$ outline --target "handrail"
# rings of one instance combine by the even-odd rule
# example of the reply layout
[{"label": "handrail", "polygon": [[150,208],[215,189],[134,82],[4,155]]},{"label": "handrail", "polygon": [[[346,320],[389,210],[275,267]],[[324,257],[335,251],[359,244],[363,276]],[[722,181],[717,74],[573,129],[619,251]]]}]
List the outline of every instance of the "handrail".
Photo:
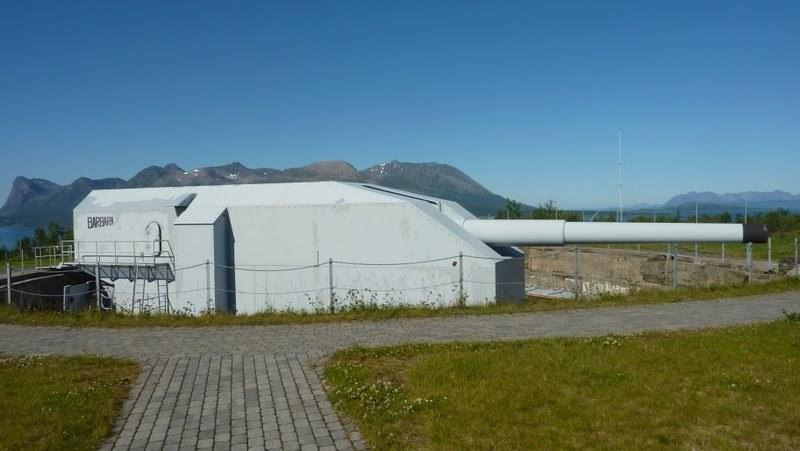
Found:
[{"label": "handrail", "polygon": [[154,265],[161,263],[165,263],[174,268],[175,264],[175,257],[169,241],[161,239],[153,240],[129,240],[123,241],[101,240],[90,241],[72,240],[62,240],[58,245],[42,246],[34,248],[35,267],[40,268],[62,264],[89,264],[93,263],[97,265],[130,265],[134,259],[151,258]]}]

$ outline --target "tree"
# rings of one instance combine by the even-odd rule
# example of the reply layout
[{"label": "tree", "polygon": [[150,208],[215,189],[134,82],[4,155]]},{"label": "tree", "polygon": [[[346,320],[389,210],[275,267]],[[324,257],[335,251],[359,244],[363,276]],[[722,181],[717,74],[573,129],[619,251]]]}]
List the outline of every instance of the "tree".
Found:
[{"label": "tree", "polygon": [[32,242],[33,246],[43,246],[47,245],[47,233],[43,227],[39,226],[34,230],[34,234]]},{"label": "tree", "polygon": [[552,199],[543,204],[540,203],[537,208],[532,211],[531,216],[532,219],[555,219],[557,215],[558,207]]},{"label": "tree", "polygon": [[640,222],[638,223],[647,222],[653,222],[653,217],[648,215],[640,214],[637,215],[631,218],[629,218],[628,222]]},{"label": "tree", "polygon": [[603,213],[598,213],[595,217],[593,222],[616,222],[616,215],[615,213],[607,212],[601,212]]},{"label": "tree", "polygon": [[31,252],[33,247],[32,240],[30,237],[24,237],[20,241],[19,240],[18,251],[21,249],[26,253],[30,255]]},{"label": "tree", "polygon": [[47,245],[54,245],[58,244],[61,239],[63,239],[64,230],[58,223],[54,222],[50,222],[47,227]]},{"label": "tree", "polygon": [[505,207],[497,212],[496,217],[498,219],[518,219],[522,217],[522,205],[520,202],[507,198],[506,201]]}]

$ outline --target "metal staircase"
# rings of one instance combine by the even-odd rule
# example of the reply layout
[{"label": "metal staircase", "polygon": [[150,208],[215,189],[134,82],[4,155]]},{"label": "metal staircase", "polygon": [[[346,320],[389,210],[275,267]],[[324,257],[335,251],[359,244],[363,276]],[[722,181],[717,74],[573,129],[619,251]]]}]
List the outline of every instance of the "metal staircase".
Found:
[{"label": "metal staircase", "polygon": [[143,283],[141,296],[136,296],[135,292],[136,287],[134,284],[134,294],[131,298],[129,306],[125,306],[125,310],[130,309],[130,313],[172,313],[173,311],[169,297],[169,282],[165,280],[157,280],[152,281],[156,284],[156,295],[146,296],[144,282]]}]

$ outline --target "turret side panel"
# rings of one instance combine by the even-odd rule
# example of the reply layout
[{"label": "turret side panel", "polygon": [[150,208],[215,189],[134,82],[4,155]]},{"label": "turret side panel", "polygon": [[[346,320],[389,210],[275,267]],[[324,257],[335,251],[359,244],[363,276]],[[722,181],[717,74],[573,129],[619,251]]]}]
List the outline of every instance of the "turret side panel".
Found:
[{"label": "turret side panel", "polygon": [[227,213],[221,211],[215,219],[208,221],[186,222],[176,224],[175,231],[177,238],[175,243],[176,257],[176,290],[172,297],[172,307],[179,312],[196,313],[205,311],[228,312],[235,312],[235,284],[231,277],[233,262],[229,250],[232,244],[229,228]]},{"label": "turret side panel", "polygon": [[[458,302],[461,286],[465,288],[468,304],[480,304],[495,298],[495,261],[485,258],[487,248],[475,249],[471,237],[459,235],[460,229],[447,227],[439,220],[431,217],[439,211],[425,211],[415,204],[402,202],[387,204],[350,204],[278,207],[231,207],[229,212],[235,243],[237,298],[237,312],[252,313],[271,309],[326,310],[330,308],[332,285],[334,306],[370,303],[383,305],[422,304],[437,306],[452,305]],[[459,266],[459,252],[465,255],[463,272]],[[470,279],[483,283],[468,283]],[[482,259],[470,258],[477,255]]]}]

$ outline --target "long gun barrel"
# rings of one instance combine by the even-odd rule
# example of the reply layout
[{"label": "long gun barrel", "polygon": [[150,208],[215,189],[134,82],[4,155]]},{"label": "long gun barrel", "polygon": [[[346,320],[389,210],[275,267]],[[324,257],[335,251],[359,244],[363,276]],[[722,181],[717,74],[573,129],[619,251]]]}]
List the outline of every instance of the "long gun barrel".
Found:
[{"label": "long gun barrel", "polygon": [[553,246],[573,244],[620,243],[647,243],[726,242],[765,243],[769,236],[766,226],[759,224],[632,223],[605,223],[569,222],[562,220],[512,220],[468,219],[463,222],[463,228],[485,243],[493,245],[540,245]]}]

